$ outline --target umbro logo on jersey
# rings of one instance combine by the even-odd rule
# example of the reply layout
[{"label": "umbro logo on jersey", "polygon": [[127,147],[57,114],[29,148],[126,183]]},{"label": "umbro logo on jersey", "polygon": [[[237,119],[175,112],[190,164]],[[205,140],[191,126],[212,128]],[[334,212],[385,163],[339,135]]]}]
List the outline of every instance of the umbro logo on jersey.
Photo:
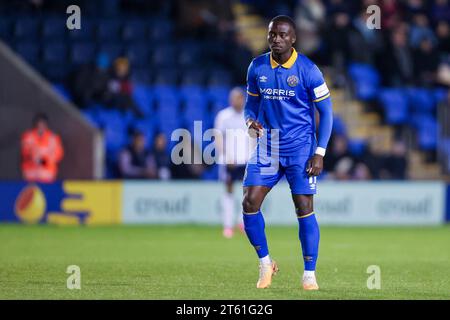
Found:
[{"label": "umbro logo on jersey", "polygon": [[260,76],[259,79],[260,82],[267,82],[267,79],[269,79],[265,76]]}]

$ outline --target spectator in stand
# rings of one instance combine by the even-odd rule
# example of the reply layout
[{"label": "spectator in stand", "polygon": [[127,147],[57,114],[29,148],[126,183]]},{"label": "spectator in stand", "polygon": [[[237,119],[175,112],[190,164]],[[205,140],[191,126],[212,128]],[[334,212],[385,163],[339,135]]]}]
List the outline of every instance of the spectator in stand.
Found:
[{"label": "spectator in stand", "polygon": [[153,152],[152,152],[155,162],[157,174],[158,179],[167,180],[171,179],[172,174],[170,169],[171,163],[167,148],[167,141],[166,136],[162,133],[157,133],[154,140],[153,148]]},{"label": "spectator in stand", "polygon": [[106,104],[108,99],[107,96],[108,90],[109,72],[110,62],[109,58],[106,54],[102,53],[97,56],[95,65],[85,65],[75,72],[69,80],[69,87],[74,99],[75,104],[80,108],[84,108],[94,103]]},{"label": "spectator in stand", "polygon": [[298,48],[297,49],[304,54],[309,55],[314,54],[320,47],[322,40],[320,36],[320,30],[326,18],[326,8],[320,0],[305,0],[300,2],[296,9],[296,21],[298,36],[301,40],[296,44]]},{"label": "spectator in stand", "polygon": [[442,20],[437,23],[436,30],[436,32],[438,44],[437,48],[438,50],[441,54],[450,55],[450,26],[449,21]]},{"label": "spectator in stand", "polygon": [[450,21],[450,4],[448,0],[435,0],[433,6],[432,5],[431,16],[432,20],[437,21],[441,20],[444,21]]},{"label": "spectator in stand", "polygon": [[417,14],[413,16],[413,22],[410,28],[410,43],[413,48],[418,48],[420,45],[423,39],[429,39],[434,46],[437,41],[434,33],[430,26],[428,17],[424,14]]},{"label": "spectator in stand", "polygon": [[349,33],[350,53],[351,61],[362,63],[371,64],[375,64],[375,59],[378,53],[381,52],[383,45],[383,40],[379,31],[375,29],[371,29],[367,28],[367,20],[370,16],[365,9],[368,7],[363,7],[357,17],[353,21],[353,30]]},{"label": "spectator in stand", "polygon": [[127,58],[120,57],[115,60],[113,66],[112,75],[110,79],[108,84],[108,88],[110,100],[109,105],[124,111],[131,110],[137,117],[142,117],[144,116],[140,110],[137,107],[132,97],[133,86],[130,79],[130,67],[129,62]]},{"label": "spectator in stand", "polygon": [[388,86],[394,86],[398,87],[412,84],[414,80],[414,62],[412,50],[409,46],[407,35],[403,28],[398,28],[393,30],[389,37],[390,41],[388,47],[380,62],[380,70],[383,77],[383,82]]},{"label": "spectator in stand", "polygon": [[386,174],[384,178],[391,179],[402,180],[406,178],[407,167],[406,152],[406,146],[404,142],[398,140],[393,143],[391,153],[387,157],[385,162],[385,166]]},{"label": "spectator in stand", "polygon": [[[324,159],[324,169],[332,175],[329,177],[333,177],[333,172],[336,172],[338,167],[340,168],[339,172],[342,173],[349,174],[354,162],[354,158],[349,151],[348,146],[348,140],[346,136],[340,135],[333,135],[331,143],[331,150]],[[343,164],[339,164],[343,160]],[[347,168],[345,170],[342,168]]]},{"label": "spectator in stand", "polygon": [[435,84],[437,80],[437,72],[439,64],[439,54],[435,48],[431,39],[425,36],[420,42],[419,48],[414,52],[414,65],[416,84],[420,86],[431,86]]},{"label": "spectator in stand", "polygon": [[226,59],[229,64],[231,69],[233,73],[233,77],[234,83],[241,85],[246,85],[247,71],[248,66],[253,59],[253,55],[248,46],[247,42],[243,36],[241,32],[237,32],[234,37],[234,42],[228,46],[228,55],[229,59]]},{"label": "spectator in stand", "polygon": [[48,122],[48,118],[46,114],[40,113],[34,116],[32,129],[24,133],[21,140],[22,168],[23,177],[26,181],[31,182],[50,183],[55,181],[58,173],[58,166],[64,155],[64,151],[60,137],[49,129]]},{"label": "spectator in stand", "polygon": [[333,78],[333,85],[336,87],[342,87],[346,84],[345,73],[345,69],[348,63],[348,59],[350,51],[348,39],[351,28],[350,27],[350,15],[344,11],[336,11],[333,16],[331,24],[328,27],[326,34],[326,39],[325,43],[329,46],[330,62],[334,69]]},{"label": "spectator in stand", "polygon": [[362,181],[367,180],[371,180],[372,178],[370,171],[367,165],[361,162],[360,162],[356,164],[353,170],[352,177],[353,180],[360,180]]},{"label": "spectator in stand", "polygon": [[381,13],[382,11],[381,20],[381,26],[382,30],[390,30],[396,27],[398,24],[401,18],[400,13],[400,6],[399,1],[395,0],[382,0],[380,5]]},{"label": "spectator in stand", "polygon": [[119,171],[122,178],[127,179],[153,179],[157,177],[157,172],[155,162],[150,152],[146,147],[146,139],[144,134],[138,131],[135,131],[132,136],[132,141],[130,145],[120,152],[119,159]]}]

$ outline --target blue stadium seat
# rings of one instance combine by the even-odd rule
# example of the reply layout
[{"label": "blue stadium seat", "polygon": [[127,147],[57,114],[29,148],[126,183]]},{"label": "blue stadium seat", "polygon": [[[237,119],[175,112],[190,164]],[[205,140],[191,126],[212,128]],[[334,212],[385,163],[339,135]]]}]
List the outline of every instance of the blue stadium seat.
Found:
[{"label": "blue stadium seat", "polygon": [[95,61],[96,53],[96,48],[94,43],[86,42],[84,43],[76,43],[72,45],[70,56],[71,58],[71,62],[78,65],[83,64],[91,63]]},{"label": "blue stadium seat", "polygon": [[45,40],[46,41],[50,40],[55,41],[55,40],[64,41],[64,40],[66,36],[66,32],[71,32],[67,29],[66,24],[66,19],[60,18],[53,17],[49,18],[45,18],[42,23],[42,36]]},{"label": "blue stadium seat", "polygon": [[101,43],[98,48],[98,53],[103,53],[107,54],[111,61],[124,54],[124,52],[122,44],[115,42],[110,42],[108,43]]},{"label": "blue stadium seat", "polygon": [[48,43],[44,45],[43,50],[43,60],[45,63],[52,64],[66,64],[68,56],[68,49],[65,43],[57,42],[55,43]]},{"label": "blue stadium seat", "polygon": [[348,143],[348,148],[351,154],[355,156],[361,156],[364,152],[366,148],[367,144],[368,143],[364,140],[360,139],[350,139]]},{"label": "blue stadium seat", "polygon": [[103,19],[97,22],[97,40],[102,41],[100,42],[107,41],[121,41],[122,35],[122,23],[120,20],[116,19]]},{"label": "blue stadium seat", "polygon": [[219,69],[215,69],[213,68],[209,73],[209,77],[207,83],[210,86],[230,86],[232,81],[231,75],[228,71]]},{"label": "blue stadium seat", "polygon": [[229,93],[231,89],[229,86],[210,86],[208,89],[208,95],[212,104],[212,111],[214,114],[221,110],[222,109],[226,108],[229,104],[228,99]]},{"label": "blue stadium seat", "polygon": [[425,112],[416,113],[410,115],[410,123],[416,130],[419,147],[425,150],[430,150],[435,149],[437,145],[438,131],[438,125],[436,120],[432,114]]},{"label": "blue stadium seat", "polygon": [[186,85],[180,86],[178,91],[182,100],[203,99],[206,103],[208,100],[208,96],[207,92],[203,86],[193,84],[191,85]]},{"label": "blue stadium seat", "polygon": [[158,101],[166,100],[173,101],[178,104],[180,99],[180,92],[178,88],[176,86],[172,85],[164,85],[160,84],[162,85],[153,85],[152,88],[154,98]]},{"label": "blue stadium seat", "polygon": [[159,86],[168,86],[166,85],[172,86],[177,84],[178,80],[178,73],[176,69],[170,68],[164,68],[160,69],[152,69],[153,71],[153,81],[154,85]]},{"label": "blue stadium seat", "polygon": [[179,53],[177,57],[177,64],[184,68],[192,68],[201,65],[205,60],[201,47],[197,42],[186,41],[178,43],[178,51]]},{"label": "blue stadium seat", "polygon": [[96,28],[96,24],[93,20],[88,17],[83,16],[82,19],[81,25],[81,29],[77,29],[71,30],[68,31],[68,36],[71,41],[93,41],[95,40]]},{"label": "blue stadium seat", "polygon": [[40,59],[40,48],[38,43],[31,41],[27,41],[25,42],[20,42],[16,43],[15,47],[15,51],[25,60],[32,65],[35,66],[37,65]]},{"label": "blue stadium seat", "polygon": [[434,90],[434,98],[437,104],[441,103],[442,102],[446,99],[448,94],[448,90],[447,90],[443,88],[438,88]]},{"label": "blue stadium seat", "polygon": [[408,97],[405,90],[401,89],[393,88],[389,88],[385,89],[382,89],[379,95],[379,99],[383,107],[387,123],[392,124],[403,124],[408,121],[409,109]]},{"label": "blue stadium seat", "polygon": [[152,75],[149,69],[147,68],[133,68],[131,74],[131,80],[135,83],[139,84],[143,84],[147,85],[151,83],[152,79]]},{"label": "blue stadium seat", "polygon": [[123,30],[122,39],[126,41],[135,41],[137,40],[142,41],[147,37],[147,33],[148,23],[144,20],[139,20],[141,19],[137,20],[131,20],[125,21],[123,28]]},{"label": "blue stadium seat", "polygon": [[[158,130],[165,134],[168,141],[170,141],[171,136],[172,132],[176,129],[181,128],[182,124],[182,118],[181,118],[179,105],[175,99],[169,99],[165,100],[159,100],[158,107],[156,113],[156,126]],[[173,143],[169,143],[170,146],[173,146]]]},{"label": "blue stadium seat", "polygon": [[380,77],[378,71],[372,66],[367,64],[357,63],[352,63],[349,67],[349,74],[354,83],[356,96],[360,99],[367,101],[372,99],[376,96],[377,92],[380,82]]},{"label": "blue stadium seat", "polygon": [[9,42],[10,37],[11,39],[13,28],[13,20],[4,16],[1,16],[0,19],[0,39],[5,40],[3,41]]},{"label": "blue stadium seat", "polygon": [[40,29],[40,25],[39,20],[33,17],[29,16],[21,16],[16,19],[16,21],[14,27],[14,37],[17,39],[36,39],[39,37]]},{"label": "blue stadium seat", "polygon": [[149,46],[145,44],[141,43],[139,44],[135,44],[128,46],[127,50],[126,51],[126,55],[128,58],[130,62],[133,67],[145,67],[149,65],[150,60],[150,56],[151,50]]},{"label": "blue stadium seat", "polygon": [[153,104],[153,97],[152,92],[150,86],[141,84],[135,84],[133,90],[133,98],[140,111],[145,115],[147,116],[151,116],[154,111]]},{"label": "blue stadium seat", "polygon": [[175,67],[177,61],[176,58],[176,54],[177,54],[175,46],[168,45],[164,45],[164,46],[159,47],[157,51],[156,49],[152,55],[151,60],[151,62],[152,66],[160,68],[161,67]]},{"label": "blue stadium seat", "polygon": [[345,123],[339,116],[335,115],[333,117],[333,134],[342,135],[346,136],[347,134],[347,128]]},{"label": "blue stadium seat", "polygon": [[183,111],[185,123],[186,128],[192,129],[195,121],[200,121],[205,122],[204,126],[208,125],[205,120],[206,114],[207,102],[202,97],[198,96],[199,97],[192,97],[186,100],[184,104],[184,109]]},{"label": "blue stadium seat", "polygon": [[107,151],[110,152],[118,151],[126,145],[128,141],[128,124],[126,120],[124,120],[123,115],[119,111],[115,110],[105,110],[100,109],[98,112],[98,116],[101,128],[103,129],[104,137]]},{"label": "blue stadium seat", "polygon": [[72,101],[73,99],[71,94],[67,88],[61,83],[53,83],[53,87],[57,93],[63,97],[66,101]]},{"label": "blue stadium seat", "polygon": [[158,41],[169,40],[172,36],[174,27],[172,22],[169,20],[164,18],[160,19],[154,18],[149,21],[148,27],[148,31],[147,36],[150,41]]},{"label": "blue stadium seat", "polygon": [[136,130],[142,133],[143,133],[146,138],[146,147],[148,148],[152,146],[155,135],[156,123],[155,119],[152,115],[152,117],[148,117],[143,119],[141,119],[134,121],[131,125],[131,129]]},{"label": "blue stadium seat", "polygon": [[182,86],[187,85],[200,85],[204,83],[205,77],[205,71],[199,68],[197,69],[188,69],[183,71],[181,77],[180,83]]},{"label": "blue stadium seat", "polygon": [[433,112],[436,106],[436,102],[435,97],[433,91],[423,88],[412,88],[407,90],[410,104],[413,110],[419,112]]},{"label": "blue stadium seat", "polygon": [[69,73],[68,65],[66,63],[62,64],[58,63],[52,63],[54,62],[50,63],[43,64],[39,66],[39,70],[43,73],[46,78],[52,82],[65,82]]}]

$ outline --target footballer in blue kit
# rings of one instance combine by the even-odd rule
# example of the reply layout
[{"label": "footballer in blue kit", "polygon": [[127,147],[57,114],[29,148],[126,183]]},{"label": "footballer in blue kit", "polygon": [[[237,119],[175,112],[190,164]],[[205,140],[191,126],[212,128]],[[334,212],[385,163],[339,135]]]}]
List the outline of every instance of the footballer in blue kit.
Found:
[{"label": "footballer in blue kit", "polygon": [[[277,16],[269,23],[268,38],[270,52],[256,57],[249,65],[247,79],[247,96],[244,112],[250,135],[258,137],[258,146],[247,164],[244,179],[243,219],[246,233],[260,260],[260,269],[257,288],[266,288],[270,286],[273,276],[279,270],[276,262],[271,259],[265,234],[265,222],[260,208],[265,197],[271,189],[284,175],[288,181],[295,207],[299,225],[299,237],[303,254],[304,270],[302,285],[305,290],[319,290],[315,273],[320,237],[319,227],[313,209],[313,196],[316,192],[316,178],[323,170],[323,160],[332,129],[332,107],[330,93],[319,68],[305,56],[297,52],[293,46],[296,40],[296,26],[289,16]],[[320,118],[319,126],[316,131],[315,109],[319,112]]]}]

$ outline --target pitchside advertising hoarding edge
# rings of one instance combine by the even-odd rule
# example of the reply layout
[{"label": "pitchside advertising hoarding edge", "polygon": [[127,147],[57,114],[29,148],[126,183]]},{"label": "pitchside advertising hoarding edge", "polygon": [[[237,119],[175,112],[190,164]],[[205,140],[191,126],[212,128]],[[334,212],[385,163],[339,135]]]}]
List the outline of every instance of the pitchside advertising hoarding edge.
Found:
[{"label": "pitchside advertising hoarding edge", "polygon": [[[189,223],[213,225],[221,224],[221,197],[224,191],[223,183],[214,182],[184,181],[180,182],[108,181],[64,181],[52,184],[34,184],[7,182],[0,182],[0,222],[103,225],[114,224],[178,224]],[[450,188],[441,182],[321,182],[315,200],[315,211],[321,225],[437,225],[448,221]],[[268,224],[275,225],[296,225],[296,219],[288,185],[284,182],[276,186],[268,195],[262,209]],[[239,214],[242,198],[242,187],[236,183],[235,190],[235,211]]]}]

